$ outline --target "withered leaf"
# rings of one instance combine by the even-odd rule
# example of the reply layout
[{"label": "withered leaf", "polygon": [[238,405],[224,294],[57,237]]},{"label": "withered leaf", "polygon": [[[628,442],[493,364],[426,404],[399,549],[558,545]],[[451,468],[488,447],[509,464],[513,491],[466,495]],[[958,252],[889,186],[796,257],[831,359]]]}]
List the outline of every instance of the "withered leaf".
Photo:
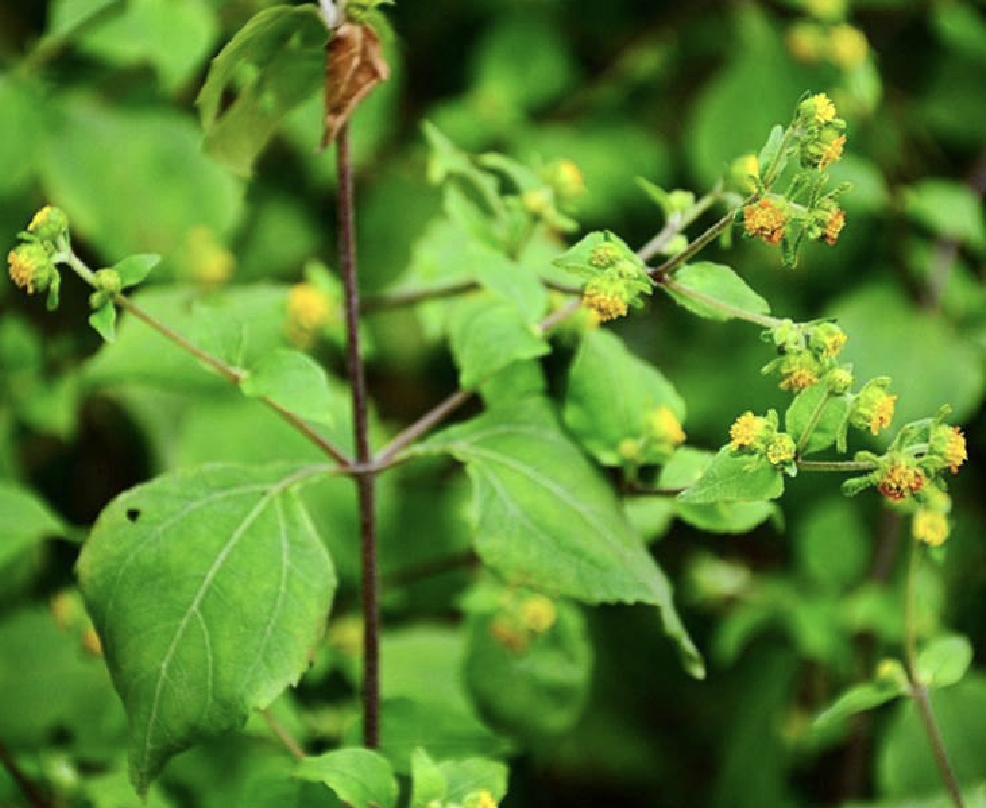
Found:
[{"label": "withered leaf", "polygon": [[325,147],[334,140],[352,113],[375,86],[389,77],[389,67],[383,56],[379,37],[368,25],[348,22],[339,27],[326,47],[327,55],[324,99],[325,113],[325,126],[321,146]]}]

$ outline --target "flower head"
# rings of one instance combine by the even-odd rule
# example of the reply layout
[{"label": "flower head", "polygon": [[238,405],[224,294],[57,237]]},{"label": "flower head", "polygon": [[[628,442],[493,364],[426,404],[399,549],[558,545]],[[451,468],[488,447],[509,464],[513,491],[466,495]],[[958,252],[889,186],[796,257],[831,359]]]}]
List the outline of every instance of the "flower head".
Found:
[{"label": "flower head", "polygon": [[761,238],[765,242],[773,245],[779,243],[782,239],[787,218],[786,211],[772,200],[764,198],[749,204],[744,209],[744,229],[748,235]]},{"label": "flower head", "polygon": [[607,277],[599,277],[588,282],[583,291],[582,304],[598,316],[600,321],[606,321],[626,315],[628,308],[628,303],[621,284],[612,282]]},{"label": "flower head", "polygon": [[14,283],[29,294],[47,289],[56,270],[46,249],[40,243],[28,242],[20,245],[8,253],[9,274]]},{"label": "flower head", "polygon": [[933,430],[929,439],[929,454],[940,458],[940,462],[949,468],[953,474],[957,474],[960,467],[967,458],[967,447],[965,438],[960,428],[939,423]]},{"label": "flower head", "polygon": [[660,443],[669,443],[673,446],[679,445],[685,441],[686,437],[680,422],[671,410],[666,405],[662,405],[647,416],[645,423],[645,430],[650,438]]},{"label": "flower head", "polygon": [[849,339],[840,327],[834,323],[827,322],[819,324],[813,327],[809,338],[809,344],[813,351],[821,358],[836,358]]},{"label": "flower head", "polygon": [[621,253],[617,245],[608,242],[600,244],[592,249],[589,258],[589,264],[594,267],[602,269],[608,268],[618,263],[622,257]]},{"label": "flower head", "polygon": [[894,501],[899,501],[921,489],[924,483],[924,477],[916,467],[912,459],[902,456],[892,456],[882,470],[877,489],[887,498]]},{"label": "flower head", "polygon": [[824,238],[827,244],[831,246],[835,245],[841,232],[845,225],[846,216],[845,211],[837,208],[829,214],[825,222]]},{"label": "flower head", "polygon": [[912,522],[912,533],[915,539],[936,547],[941,545],[948,538],[949,526],[946,515],[940,511],[923,508],[919,508],[914,514]]},{"label": "flower head", "polygon": [[846,140],[846,135],[840,135],[826,143],[818,163],[818,168],[823,170],[841,158]]},{"label": "flower head", "polygon": [[569,159],[561,159],[550,165],[547,170],[545,176],[561,200],[566,201],[574,199],[584,194],[586,189],[583,176],[576,163]]},{"label": "flower head", "polygon": [[802,108],[809,112],[812,116],[815,123],[822,125],[830,122],[835,118],[836,112],[835,106],[825,93],[820,93],[813,96],[803,103]]},{"label": "flower head", "polygon": [[886,395],[875,403],[869,423],[871,434],[877,435],[880,430],[888,426],[891,422],[893,417],[897,395]]},{"label": "flower head", "polygon": [[886,389],[890,383],[890,379],[886,377],[871,380],[864,386],[857,399],[851,417],[853,425],[861,429],[868,429],[874,435],[879,434],[880,430],[888,426],[893,418],[897,396],[887,394]]},{"label": "flower head", "polygon": [[796,446],[791,436],[786,433],[779,433],[768,443],[766,454],[769,461],[776,466],[784,466],[795,458]]},{"label": "flower head", "polygon": [[28,231],[42,241],[54,242],[58,237],[67,232],[68,228],[68,219],[64,212],[58,208],[46,205],[36,213],[27,227]]},{"label": "flower head", "polygon": [[484,789],[470,794],[464,799],[464,808],[497,808],[497,804],[490,791]]},{"label": "flower head", "polygon": [[828,36],[827,49],[829,59],[837,65],[847,70],[857,67],[865,62],[868,54],[868,43],[865,34],[853,26],[844,23],[835,26],[831,29]]},{"label": "flower head", "polygon": [[317,332],[331,320],[334,312],[332,302],[326,293],[313,283],[306,281],[294,285],[289,292],[287,302],[287,330],[289,339],[295,344],[301,347],[309,347],[313,344]]},{"label": "flower head", "polygon": [[779,369],[782,376],[782,380],[779,385],[780,389],[789,390],[795,393],[800,392],[817,383],[822,372],[822,366],[809,351],[801,351],[785,356],[780,362]]},{"label": "flower head", "polygon": [[519,610],[520,621],[524,628],[537,635],[543,634],[553,626],[557,619],[557,611],[554,603],[548,598],[542,595],[535,594],[526,598],[520,603]]},{"label": "flower head", "polygon": [[753,447],[763,430],[763,419],[748,411],[739,417],[730,428],[730,445],[734,451]]}]

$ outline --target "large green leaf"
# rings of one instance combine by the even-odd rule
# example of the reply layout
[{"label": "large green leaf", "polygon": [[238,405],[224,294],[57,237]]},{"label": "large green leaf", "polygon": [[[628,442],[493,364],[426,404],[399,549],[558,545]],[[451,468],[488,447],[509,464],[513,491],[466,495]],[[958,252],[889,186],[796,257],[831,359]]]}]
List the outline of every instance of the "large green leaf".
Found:
[{"label": "large green leaf", "polygon": [[622,461],[617,448],[624,439],[639,439],[644,435],[646,418],[660,407],[665,405],[681,422],[685,415],[685,404],[667,379],[656,368],[632,354],[618,336],[606,330],[595,330],[585,335],[570,369],[563,416],[566,425],[601,463],[608,465],[620,465]]},{"label": "large green leaf", "polygon": [[278,466],[212,465],[166,475],[121,495],[104,510],[82,552],[78,568],[82,593],[104,648],[111,675],[130,718],[130,777],[142,794],[170,757],[202,738],[242,727],[251,708],[264,708],[301,675],[321,631],[335,586],[333,566],[294,488],[312,473]]},{"label": "large green leaf", "polygon": [[339,402],[337,397],[333,395],[328,378],[323,368],[306,354],[295,350],[279,349],[266,355],[254,366],[250,368],[249,375],[240,382],[240,389],[249,397],[268,397],[292,413],[315,422],[332,425],[336,420],[335,410]]},{"label": "large green leaf", "polygon": [[242,202],[240,184],[201,151],[201,136],[193,120],[161,108],[139,109],[112,108],[82,94],[59,99],[52,125],[46,129],[41,158],[41,178],[46,194],[68,213],[74,235],[84,237],[109,263],[135,253],[171,254],[195,226],[205,226],[220,234],[228,233],[239,219]]},{"label": "large green leaf", "polygon": [[515,361],[534,358],[548,353],[550,347],[537,329],[524,321],[521,315],[510,302],[492,299],[487,295],[479,295],[457,303],[453,309],[449,321],[450,345],[460,372],[460,384],[468,390]]},{"label": "large green leaf", "polygon": [[645,602],[659,607],[666,631],[679,646],[691,671],[697,672],[702,664],[674,609],[669,582],[627,522],[611,489],[559,428],[556,417],[547,402],[534,398],[501,408],[439,433],[418,447],[417,452],[447,452],[466,464],[474,489],[475,546],[483,561],[515,582],[589,602]]},{"label": "large green leaf", "polygon": [[397,801],[398,785],[389,762],[380,754],[370,749],[358,748],[344,748],[301,760],[295,771],[295,776],[302,779],[324,783],[345,803],[355,808],[393,808]]},{"label": "large green leaf", "polygon": [[830,390],[823,384],[814,384],[798,394],[785,413],[785,429],[799,445],[805,432],[811,426],[811,433],[801,453],[803,455],[822,450],[835,444],[849,416],[849,401],[845,396],[830,397]]},{"label": "large green leaf", "polygon": [[[241,29],[214,60],[197,100],[206,137],[206,148],[240,174],[249,174],[256,157],[274,133],[284,116],[318,90],[324,80],[325,46],[329,34],[315,5],[291,6],[284,5],[262,10]],[[238,89],[238,95],[231,105],[220,114],[222,94],[235,80],[245,65],[254,69],[253,77]]]}]

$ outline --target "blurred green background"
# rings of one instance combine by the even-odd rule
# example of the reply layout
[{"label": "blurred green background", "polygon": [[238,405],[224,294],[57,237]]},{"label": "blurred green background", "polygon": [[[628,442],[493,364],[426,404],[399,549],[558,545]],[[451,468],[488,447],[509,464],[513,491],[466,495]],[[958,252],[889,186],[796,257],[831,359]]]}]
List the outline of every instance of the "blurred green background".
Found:
[{"label": "blurred green background", "polygon": [[[636,180],[703,193],[743,154],[758,151],[774,123],[786,124],[804,91],[827,91],[848,123],[847,155],[831,172],[855,187],[843,200],[849,221],[836,247],[811,243],[795,270],[782,270],[778,250],[738,238],[705,254],[734,268],[782,315],[799,320],[835,315],[851,338],[846,351],[860,378],[892,375],[900,424],[950,404],[968,437],[970,461],[953,486],[953,537],[920,582],[926,627],[940,624],[971,637],[978,671],[935,698],[958,774],[969,787],[986,782],[986,544],[983,540],[983,397],[986,390],[986,218],[986,3],[976,0],[792,0],[769,2],[398,0],[386,46],[393,77],[372,94],[351,125],[356,160],[361,284],[368,295],[455,260],[455,252],[422,236],[441,213],[441,194],[426,179],[425,118],[467,152],[500,151],[525,160],[572,159],[588,188],[575,214],[584,232],[607,227],[638,247],[662,227],[662,214]],[[906,805],[941,789],[925,741],[907,704],[886,709],[822,738],[810,731],[813,713],[899,647],[902,560],[908,529],[872,495],[844,501],[834,478],[803,475],[790,483],[778,517],[745,535],[713,535],[668,518],[662,502],[635,502],[632,511],[676,585],[679,610],[710,663],[706,682],[689,681],[647,610],[615,607],[584,610],[596,655],[588,703],[578,724],[558,737],[522,744],[513,758],[509,806],[703,806],[733,808],[871,803]],[[278,331],[286,290],[313,257],[334,268],[333,154],[317,154],[322,102],[316,95],[288,115],[248,177],[237,176],[205,154],[194,101],[212,56],[253,14],[273,3],[212,0],[65,0],[0,4],[0,235],[10,246],[36,210],[49,201],[68,212],[76,250],[95,267],[141,251],[165,256],[155,281],[178,281],[208,297],[231,292],[229,310]],[[0,740],[27,756],[35,773],[91,805],[117,806],[112,788],[120,788],[121,715],[98,661],[78,654],[71,568],[85,529],[114,494],[168,468],[208,460],[267,460],[309,452],[277,423],[193,366],[164,363],[156,336],[128,341],[126,351],[109,352],[86,324],[86,289],[68,276],[56,314],[0,278],[0,485],[32,486],[46,501],[40,532],[63,537],[0,557]],[[770,357],[755,327],[700,321],[657,295],[644,311],[614,325],[636,352],[663,370],[687,402],[689,444],[715,449],[738,413],[785,407],[788,397],[758,370]],[[381,504],[385,575],[467,548],[464,479],[427,462],[385,484]],[[455,367],[422,318],[409,311],[369,317],[370,377],[381,433],[407,422],[455,388]],[[456,571],[392,587],[386,606],[396,667],[459,664],[453,605],[468,574]],[[168,771],[161,805],[240,805],[250,736],[185,756]],[[324,494],[321,512],[343,580],[341,614],[355,609],[356,551],[350,484],[342,481]],[[303,688],[295,708],[313,738],[331,739],[346,715],[345,682],[326,674],[327,686]],[[543,362],[553,391],[561,387],[570,354],[563,346]],[[342,377],[339,344],[327,339],[315,352]],[[0,772],[0,802],[18,799]],[[71,616],[51,621],[52,602]]]}]

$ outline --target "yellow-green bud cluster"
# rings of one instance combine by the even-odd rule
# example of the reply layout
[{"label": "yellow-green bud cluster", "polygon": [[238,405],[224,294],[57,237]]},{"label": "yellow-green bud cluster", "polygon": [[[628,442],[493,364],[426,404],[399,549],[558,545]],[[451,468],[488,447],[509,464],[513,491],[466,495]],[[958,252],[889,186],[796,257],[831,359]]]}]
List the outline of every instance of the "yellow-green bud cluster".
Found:
[{"label": "yellow-green bud cluster", "polygon": [[763,334],[764,340],[774,344],[781,356],[763,367],[762,372],[766,374],[777,371],[781,376],[780,388],[797,393],[808,388],[825,378],[831,389],[838,394],[846,392],[852,381],[851,372],[846,368],[840,368],[836,361],[848,338],[842,329],[835,323],[825,322],[798,325],[788,319]]},{"label": "yellow-green bud cluster", "polygon": [[730,446],[733,452],[746,452],[764,457],[775,466],[787,468],[792,465],[796,454],[796,445],[791,436],[778,430],[778,417],[776,411],[770,410],[766,417],[756,416],[751,412],[744,413],[733,424],[730,429]]},{"label": "yellow-green bud cluster", "polygon": [[10,277],[16,285],[30,294],[48,291],[47,307],[51,310],[57,307],[60,277],[55,265],[56,258],[68,244],[68,219],[60,209],[50,206],[45,206],[35,214],[25,230],[18,235],[22,243],[8,252],[8,269]]},{"label": "yellow-green bud cluster", "polygon": [[843,119],[836,117],[835,106],[823,92],[803,100],[798,108],[798,126],[802,133],[799,148],[802,167],[824,170],[840,158],[847,138],[843,132],[847,124]]},{"label": "yellow-green bud cluster", "polygon": [[651,293],[653,284],[642,261],[615,234],[608,232],[592,233],[554,261],[555,265],[586,278],[582,299],[583,305],[593,313],[600,322],[625,315],[630,307],[642,305],[641,295]]}]

